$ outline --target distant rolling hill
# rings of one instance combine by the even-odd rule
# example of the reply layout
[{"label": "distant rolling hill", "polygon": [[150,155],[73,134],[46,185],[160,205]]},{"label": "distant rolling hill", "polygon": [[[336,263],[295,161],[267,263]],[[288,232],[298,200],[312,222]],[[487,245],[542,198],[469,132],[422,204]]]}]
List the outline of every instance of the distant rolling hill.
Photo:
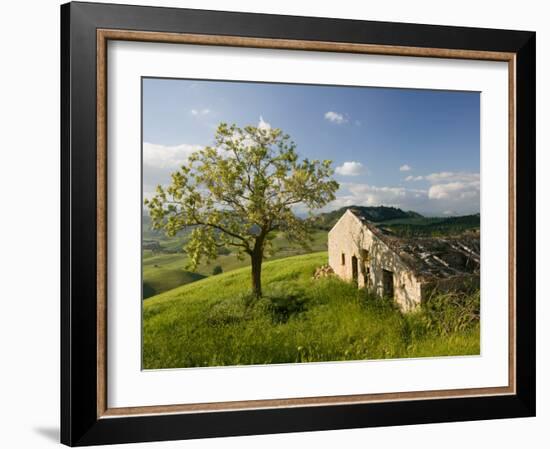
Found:
[{"label": "distant rolling hill", "polygon": [[[149,216],[143,215],[142,261],[143,289],[143,299],[147,298],[183,285],[188,284],[212,275],[215,267],[225,273],[226,272],[250,265],[249,258],[241,259],[231,248],[220,250],[218,258],[210,263],[203,261],[193,272],[186,268],[189,261],[184,249],[188,236],[189,230],[183,230],[174,237],[167,237],[160,231],[151,230],[151,221]],[[274,234],[271,243],[275,251],[274,255],[270,259],[282,258],[307,253],[313,251],[322,251],[327,249],[326,231],[317,229],[311,233],[312,241],[309,249],[301,247],[290,241],[281,233]]]},{"label": "distant rolling hill", "polygon": [[378,227],[397,236],[408,238],[419,237],[436,237],[460,234],[466,231],[475,231],[479,230],[480,224],[480,214],[451,217],[419,217],[413,218],[388,220],[378,223]]},{"label": "distant rolling hill", "polygon": [[373,207],[357,206],[349,206],[325,213],[320,214],[313,218],[314,227],[325,230],[330,230],[348,209],[354,210],[382,229],[397,236],[406,238],[423,237],[434,237],[459,234],[466,231],[478,230],[480,226],[480,214],[448,217],[426,217],[414,211],[405,211],[399,208],[382,206]]},{"label": "distant rolling hill", "polygon": [[330,230],[347,210],[350,209],[356,210],[360,212],[362,216],[373,222],[381,222],[390,220],[424,218],[423,216],[413,211],[404,211],[401,209],[393,207],[379,206],[374,207],[360,206],[348,206],[330,212],[318,214],[314,219],[315,226],[321,229]]},{"label": "distant rolling hill", "polygon": [[143,280],[143,299],[150,297],[170,289],[199,280],[205,277],[205,274],[189,271],[185,269],[186,261],[184,254],[160,254],[154,255],[149,252],[143,258],[142,266]]}]

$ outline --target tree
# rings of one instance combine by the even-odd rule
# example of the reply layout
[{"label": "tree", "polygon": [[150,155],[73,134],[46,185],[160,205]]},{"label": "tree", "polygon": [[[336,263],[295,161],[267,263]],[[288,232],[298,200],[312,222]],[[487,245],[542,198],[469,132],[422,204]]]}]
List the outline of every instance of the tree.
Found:
[{"label": "tree", "polygon": [[209,260],[215,259],[220,248],[235,248],[239,257],[250,256],[252,272],[252,294],[257,298],[262,296],[261,279],[262,262],[272,249],[271,241],[276,231],[285,233],[290,240],[306,245],[309,239],[310,220],[297,217],[293,211],[294,206],[300,205],[310,211],[322,207],[335,198],[334,194],[340,185],[332,179],[333,171],[330,160],[299,160],[295,143],[279,129],[273,128],[261,121],[258,127],[248,126],[241,128],[221,123],[216,130],[214,144],[192,153],[187,164],[171,175],[171,184],[167,187],[158,186],[154,197],[146,202],[152,219],[153,228],[162,230],[169,236],[173,236],[180,230],[187,227],[193,229],[185,249],[190,257],[190,268],[195,269],[203,257]]}]

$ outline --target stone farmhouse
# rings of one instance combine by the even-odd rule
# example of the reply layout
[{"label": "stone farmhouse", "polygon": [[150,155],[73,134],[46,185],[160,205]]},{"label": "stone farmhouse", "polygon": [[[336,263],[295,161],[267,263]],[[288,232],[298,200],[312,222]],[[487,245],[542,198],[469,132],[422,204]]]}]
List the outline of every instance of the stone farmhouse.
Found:
[{"label": "stone farmhouse", "polygon": [[336,275],[345,280],[356,282],[358,288],[365,288],[381,297],[392,297],[403,311],[413,310],[429,297],[435,291],[442,292],[463,289],[468,286],[479,286],[480,248],[479,232],[468,232],[458,237],[405,239],[397,237],[368,221],[358,210],[348,209],[330,231],[328,237],[329,264]]}]

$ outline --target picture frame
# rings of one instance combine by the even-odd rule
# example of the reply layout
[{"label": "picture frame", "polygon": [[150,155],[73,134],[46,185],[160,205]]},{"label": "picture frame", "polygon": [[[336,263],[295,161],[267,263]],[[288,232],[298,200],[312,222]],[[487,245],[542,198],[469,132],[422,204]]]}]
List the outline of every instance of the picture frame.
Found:
[{"label": "picture frame", "polygon": [[[73,446],[370,427],[534,416],[536,408],[535,381],[535,36],[533,32],[319,18],[72,2],[61,6],[61,414],[61,443]],[[502,61],[509,65],[509,221],[508,225],[509,273],[509,382],[507,386],[449,390],[293,398],[196,404],[162,405],[113,409],[108,407],[107,344],[107,193],[107,43],[113,41],[149,42],[246,48],[384,55],[412,57]]]}]

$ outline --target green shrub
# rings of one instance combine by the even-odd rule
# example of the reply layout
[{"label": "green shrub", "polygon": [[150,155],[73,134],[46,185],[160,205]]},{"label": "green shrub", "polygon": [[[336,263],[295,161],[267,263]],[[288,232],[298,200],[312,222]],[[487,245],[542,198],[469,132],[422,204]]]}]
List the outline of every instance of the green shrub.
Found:
[{"label": "green shrub", "polygon": [[217,275],[222,273],[223,272],[223,268],[219,265],[217,265],[213,268],[212,273],[212,275]]},{"label": "green shrub", "polygon": [[142,291],[143,299],[145,299],[153,296],[157,294],[156,290],[150,285],[149,284],[144,282],[142,287]]},{"label": "green shrub", "polygon": [[224,247],[219,247],[221,248],[217,248],[217,252],[218,256],[221,255],[227,255],[231,254],[231,252],[228,248]]},{"label": "green shrub", "polygon": [[267,300],[267,306],[268,310],[271,314],[272,320],[276,323],[285,323],[293,316],[305,311],[308,299],[305,295],[304,289],[299,287],[295,284],[282,282],[274,282],[269,287],[265,296]]},{"label": "green shrub", "polygon": [[246,319],[246,309],[243,302],[223,301],[212,306],[207,315],[206,322],[209,326],[213,326],[215,327],[231,325],[238,323]]},{"label": "green shrub", "polygon": [[453,292],[442,294],[435,294],[431,297],[423,304],[421,312],[421,318],[425,325],[427,330],[432,330],[441,335],[447,335],[466,330],[479,322],[480,318],[480,295],[479,290],[472,293],[467,293]]}]

